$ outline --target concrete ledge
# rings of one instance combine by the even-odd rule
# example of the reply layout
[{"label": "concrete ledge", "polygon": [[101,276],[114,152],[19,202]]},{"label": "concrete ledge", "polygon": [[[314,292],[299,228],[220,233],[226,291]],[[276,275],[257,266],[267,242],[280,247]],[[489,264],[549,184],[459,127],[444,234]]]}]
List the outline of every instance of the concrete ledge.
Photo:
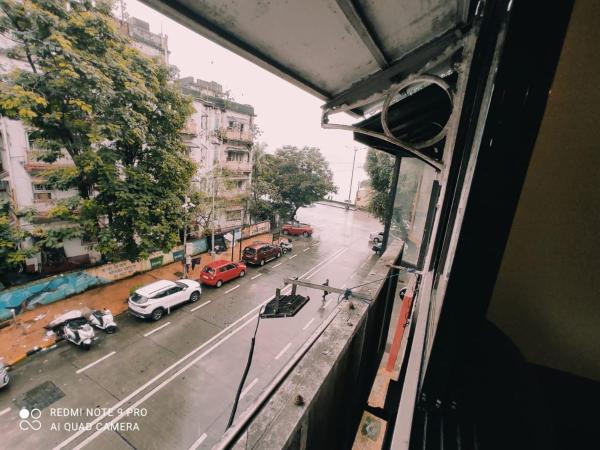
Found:
[{"label": "concrete ledge", "polygon": [[[317,340],[249,424],[240,433],[235,442],[230,431],[217,447],[241,449],[259,449],[350,448],[354,440],[367,398],[383,352],[391,307],[388,294],[394,295],[397,277],[387,277],[390,272],[389,264],[394,264],[399,260],[403,244],[394,241],[366,278],[357,284],[371,283],[358,289],[361,293],[370,294],[374,300],[368,305],[360,300],[343,301],[338,305],[335,317]],[[261,405],[251,405],[248,409],[257,408]]]}]

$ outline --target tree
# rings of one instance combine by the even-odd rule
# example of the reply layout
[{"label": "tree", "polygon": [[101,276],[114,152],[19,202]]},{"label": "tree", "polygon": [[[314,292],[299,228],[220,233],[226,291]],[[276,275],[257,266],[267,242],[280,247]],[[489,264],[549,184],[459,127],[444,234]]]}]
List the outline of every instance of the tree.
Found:
[{"label": "tree", "polygon": [[369,149],[367,154],[366,165],[366,171],[370,178],[370,184],[373,190],[373,194],[369,202],[369,211],[382,222],[386,220],[386,215],[390,205],[390,195],[394,166],[394,158],[385,152]]},{"label": "tree", "polygon": [[52,163],[65,151],[75,163],[75,169],[56,170],[49,174],[49,180],[62,188],[76,188],[80,196],[78,221],[85,232],[98,239],[98,250],[108,257],[136,259],[158,249],[169,250],[178,242],[178,231],[183,225],[182,205],[195,169],[186,152],[180,133],[192,111],[192,104],[171,82],[171,71],[165,65],[144,56],[119,31],[118,25],[111,15],[112,1],[70,0],[0,0],[0,31],[16,43],[9,56],[21,57],[28,62],[30,70],[16,70],[5,77],[0,89],[0,114],[24,121],[34,129],[30,136],[36,145],[44,150],[41,159]]},{"label": "tree", "polygon": [[272,219],[277,212],[284,218],[295,218],[298,209],[324,198],[328,194],[337,192],[337,188],[333,182],[333,176],[327,162],[318,148],[310,147],[299,148],[290,146],[286,146],[277,150],[274,155],[264,155],[253,178],[251,212],[255,217],[268,216]]},{"label": "tree", "polygon": [[0,271],[6,271],[13,270],[25,263],[26,258],[30,256],[35,250],[34,248],[23,248],[22,243],[28,237],[28,233],[17,226],[11,218],[12,214],[10,210],[9,203],[3,203],[0,207]]}]

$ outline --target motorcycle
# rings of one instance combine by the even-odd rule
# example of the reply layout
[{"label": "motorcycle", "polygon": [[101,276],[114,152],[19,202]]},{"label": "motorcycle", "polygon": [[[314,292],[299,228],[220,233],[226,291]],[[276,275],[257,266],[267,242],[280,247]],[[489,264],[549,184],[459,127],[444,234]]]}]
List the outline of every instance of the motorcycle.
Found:
[{"label": "motorcycle", "polygon": [[54,332],[59,338],[64,339],[72,343],[81,347],[86,350],[90,349],[95,334],[93,329],[79,310],[72,310],[58,317],[47,325],[46,328]]},{"label": "motorcycle", "polygon": [[116,332],[117,328],[113,315],[109,309],[104,308],[101,310],[95,310],[91,312],[87,318],[88,322],[93,326],[104,331],[109,334]]}]

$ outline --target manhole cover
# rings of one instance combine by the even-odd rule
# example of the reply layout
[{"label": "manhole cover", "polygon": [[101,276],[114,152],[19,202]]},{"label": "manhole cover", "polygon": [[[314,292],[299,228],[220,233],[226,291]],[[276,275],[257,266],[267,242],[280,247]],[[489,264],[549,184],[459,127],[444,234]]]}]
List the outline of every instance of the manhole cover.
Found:
[{"label": "manhole cover", "polygon": [[51,381],[46,381],[16,398],[14,402],[20,408],[25,408],[29,410],[36,408],[41,410],[43,409],[65,396],[62,390],[59,388]]}]

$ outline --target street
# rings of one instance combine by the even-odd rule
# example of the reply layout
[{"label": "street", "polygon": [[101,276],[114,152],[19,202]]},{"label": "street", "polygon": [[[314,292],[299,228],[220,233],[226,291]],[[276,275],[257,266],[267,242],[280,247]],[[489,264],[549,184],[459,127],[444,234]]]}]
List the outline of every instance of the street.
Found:
[{"label": "street", "polygon": [[[315,227],[313,237],[293,237],[293,251],[261,267],[250,267],[246,276],[223,285],[220,289],[203,286],[202,298],[194,304],[185,304],[156,322],[140,320],[125,313],[116,317],[119,331],[111,336],[99,332],[89,353],[63,342],[55,350],[37,355],[16,366],[11,372],[11,383],[0,392],[0,418],[1,448],[39,449],[68,448],[110,449],[151,448],[187,449],[208,448],[218,441],[224,431],[247,358],[250,342],[261,307],[272,298],[277,287],[283,287],[282,278],[295,276],[321,284],[328,278],[331,286],[348,287],[356,286],[377,260],[367,243],[369,234],[383,227],[367,213],[320,205],[299,210],[298,219]],[[323,305],[320,291],[299,288],[298,292],[312,298],[294,318],[260,320],[252,365],[242,392],[237,412],[238,417],[252,403],[292,356],[337,305],[337,295],[330,294]],[[19,417],[19,402],[26,393],[40,405],[41,417]]]}]

